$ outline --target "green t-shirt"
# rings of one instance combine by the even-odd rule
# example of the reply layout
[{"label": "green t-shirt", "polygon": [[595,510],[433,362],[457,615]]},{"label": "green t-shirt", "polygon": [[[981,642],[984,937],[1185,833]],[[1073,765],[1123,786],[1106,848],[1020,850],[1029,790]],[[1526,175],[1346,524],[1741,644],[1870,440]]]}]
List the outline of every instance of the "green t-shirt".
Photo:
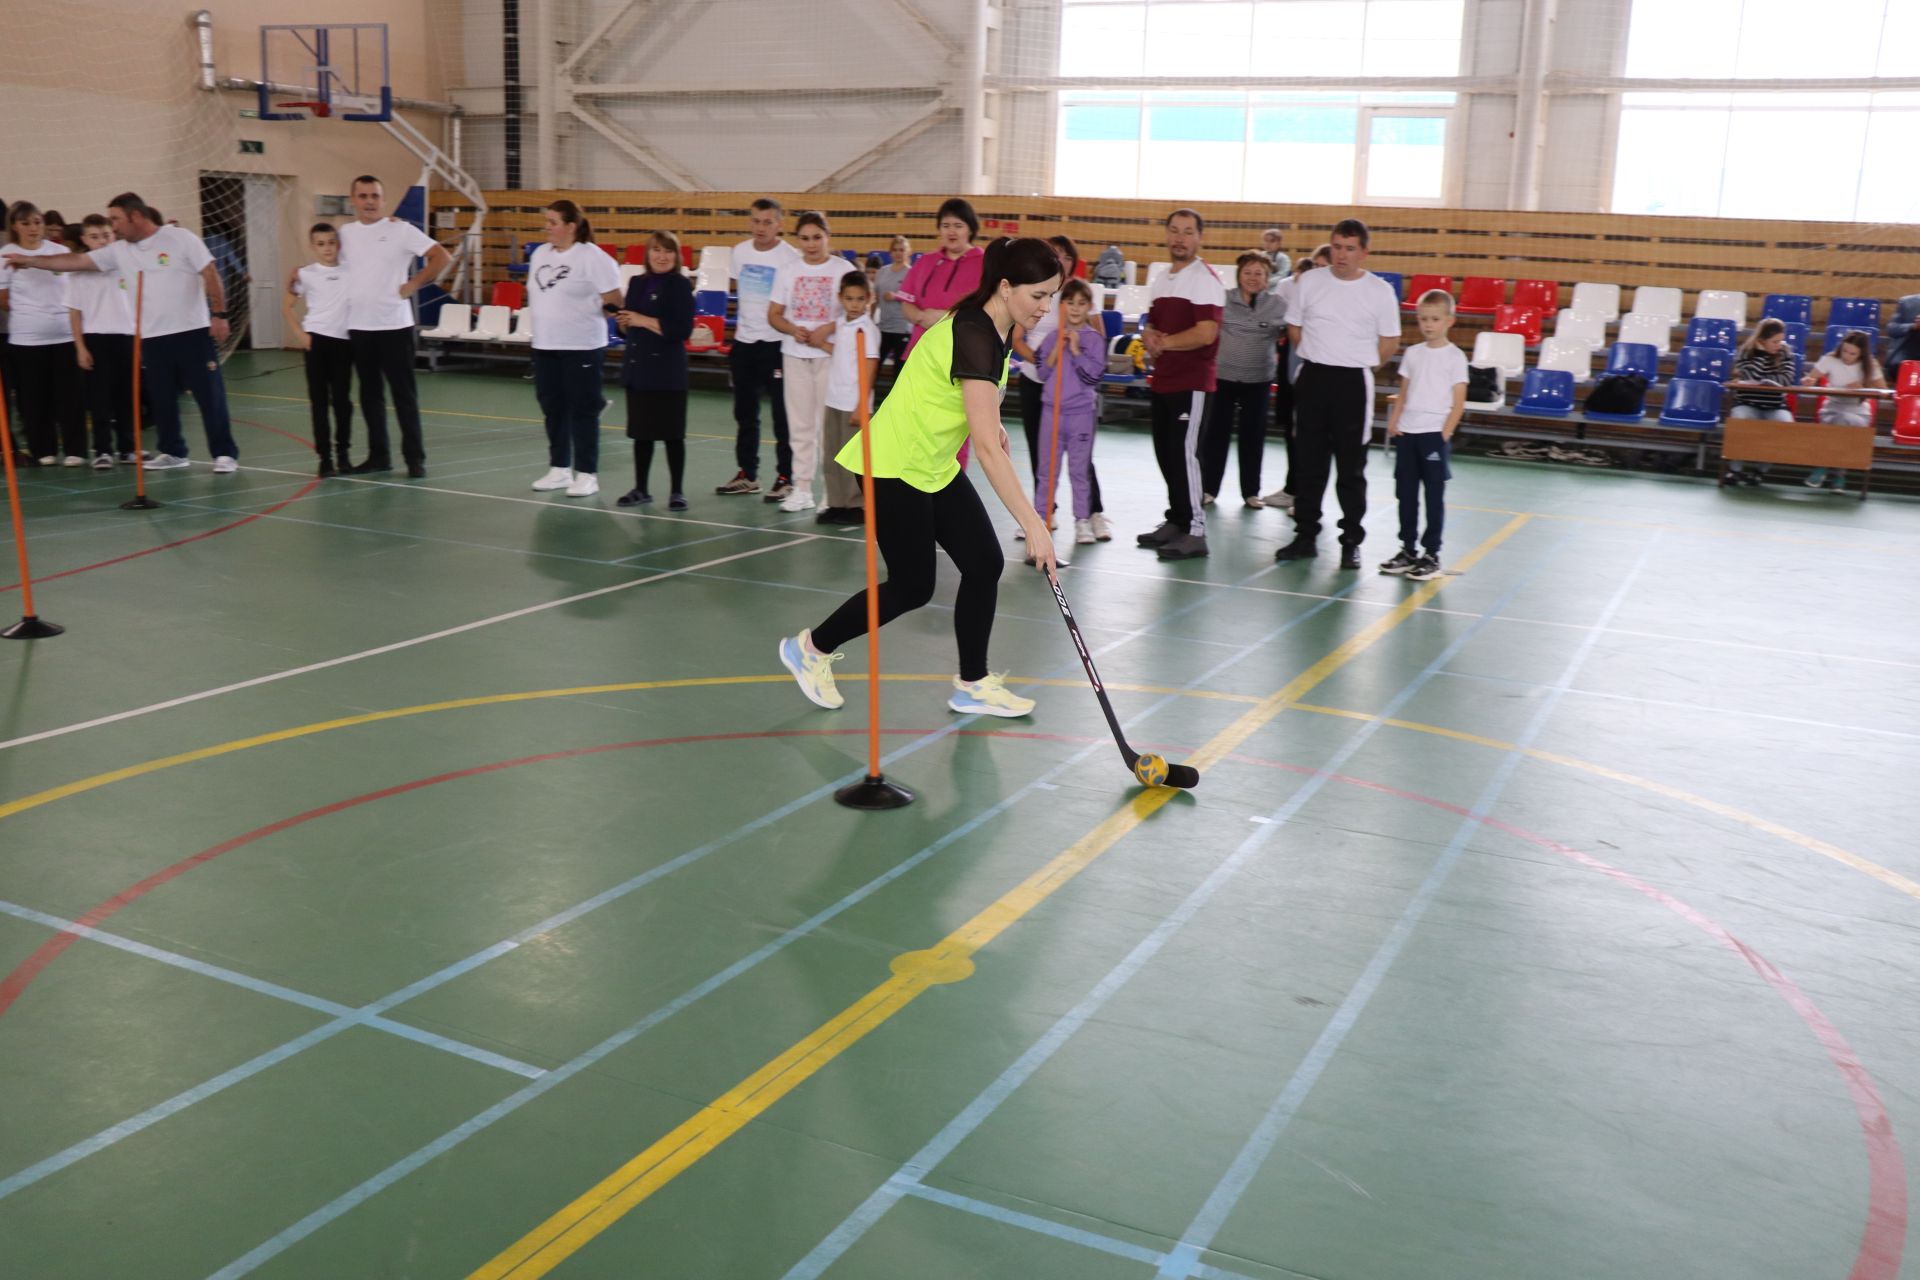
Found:
[{"label": "green t-shirt", "polygon": [[[960,472],[957,455],[969,432],[961,383],[967,380],[991,381],[1003,389],[1008,377],[1008,346],[982,308],[965,308],[952,312],[925,332],[912,351],[882,405],[871,420],[873,475],[877,478],[898,478],[925,492],[939,492]],[[854,474],[864,474],[860,434],[856,434],[835,459]]]}]

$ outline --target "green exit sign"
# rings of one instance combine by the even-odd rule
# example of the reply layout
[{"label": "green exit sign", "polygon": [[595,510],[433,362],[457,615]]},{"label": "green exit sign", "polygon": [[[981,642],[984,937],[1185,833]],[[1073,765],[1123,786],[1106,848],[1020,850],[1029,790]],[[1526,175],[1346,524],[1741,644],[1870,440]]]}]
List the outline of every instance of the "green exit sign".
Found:
[{"label": "green exit sign", "polygon": [[240,140],[239,145],[240,153],[246,155],[259,155],[264,154],[264,141]]},{"label": "green exit sign", "polygon": [[259,112],[257,109],[241,109],[238,114],[241,119],[259,119]]}]

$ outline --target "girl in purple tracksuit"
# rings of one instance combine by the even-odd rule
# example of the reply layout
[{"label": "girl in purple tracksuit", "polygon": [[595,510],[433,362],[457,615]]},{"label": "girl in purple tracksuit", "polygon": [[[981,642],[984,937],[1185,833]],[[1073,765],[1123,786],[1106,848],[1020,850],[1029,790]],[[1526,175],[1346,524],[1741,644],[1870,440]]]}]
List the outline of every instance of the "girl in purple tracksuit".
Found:
[{"label": "girl in purple tracksuit", "polygon": [[[1060,325],[1034,348],[1042,378],[1042,411],[1039,430],[1041,444],[1039,473],[1035,477],[1036,509],[1044,513],[1052,509],[1054,481],[1063,463],[1071,479],[1076,543],[1090,544],[1096,540],[1091,521],[1091,464],[1101,380],[1107,366],[1104,327],[1092,321],[1092,293],[1084,282],[1073,278],[1060,290]],[[1048,460],[1053,431],[1056,393],[1059,399],[1059,453]],[[1064,374],[1059,368],[1064,358]]]}]

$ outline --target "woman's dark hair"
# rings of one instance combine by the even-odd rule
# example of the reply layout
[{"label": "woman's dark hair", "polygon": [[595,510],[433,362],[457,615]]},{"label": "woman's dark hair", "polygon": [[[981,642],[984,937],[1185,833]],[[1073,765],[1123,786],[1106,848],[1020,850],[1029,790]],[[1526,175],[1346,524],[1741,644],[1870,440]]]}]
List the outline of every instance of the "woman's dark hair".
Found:
[{"label": "woman's dark hair", "polygon": [[864,267],[872,269],[883,269],[887,264],[887,255],[877,251],[868,254],[864,260]]},{"label": "woman's dark hair", "polygon": [[9,242],[19,243],[19,236],[16,228],[18,223],[30,217],[41,214],[39,208],[31,202],[25,200],[16,203],[7,209],[6,220],[6,234]]},{"label": "woman's dark hair", "polygon": [[594,240],[590,222],[577,204],[571,200],[559,199],[548,205],[547,209],[559,215],[562,221],[574,227],[574,242],[578,244],[593,244]]},{"label": "woman's dark hair", "polygon": [[863,271],[854,270],[844,273],[839,280],[835,294],[852,289],[864,293],[871,294],[871,286]]},{"label": "woman's dark hair", "polygon": [[1274,267],[1268,255],[1261,251],[1245,251],[1237,257],[1233,284],[1236,288],[1240,287],[1240,275],[1246,266],[1256,264],[1266,269],[1270,276]]},{"label": "woman's dark hair", "polygon": [[1068,278],[1059,293],[1058,300],[1061,305],[1077,297],[1086,299],[1090,305],[1093,301],[1092,290],[1085,281],[1075,278]]},{"label": "woman's dark hair", "polygon": [[825,234],[831,236],[831,230],[825,214],[819,211],[810,210],[800,213],[795,222],[795,234],[808,226],[816,226]]},{"label": "woman's dark hair", "polygon": [[1844,334],[1834,348],[1836,356],[1842,347],[1853,345],[1860,353],[1861,386],[1884,376],[1873,351],[1873,342],[1868,333],[1862,330],[1854,329]]},{"label": "woman's dark hair", "polygon": [[1069,264],[1066,274],[1070,279],[1074,276],[1074,270],[1081,261],[1080,253],[1076,243],[1068,236],[1063,233],[1048,237],[1048,243],[1054,246],[1057,252],[1066,258]]},{"label": "woman's dark hair", "polygon": [[[673,232],[665,230],[657,230],[649,234],[646,244],[648,252],[642,256],[648,274],[673,274],[679,270],[682,258],[681,244],[678,238]],[[654,247],[668,250],[673,256],[674,265],[665,273],[655,272],[651,264],[651,251]]]},{"label": "woman's dark hair", "polygon": [[984,307],[996,294],[1001,282],[1016,286],[1037,284],[1060,275],[1060,264],[1053,246],[1044,240],[1028,237],[1016,238],[1000,237],[986,246],[980,285],[971,293],[954,304],[954,308]]},{"label": "woman's dark hair", "polygon": [[[1741,345],[1736,354],[1736,359],[1744,360],[1756,355],[1765,356],[1768,354],[1759,350],[1760,343],[1776,336],[1784,336],[1786,332],[1785,323],[1775,317],[1767,317],[1759,322],[1745,343]],[[1787,350],[1784,346],[1777,355],[1778,359],[1792,360]]]},{"label": "woman's dark hair", "polygon": [[969,228],[969,239],[978,238],[980,225],[978,216],[970,202],[960,197],[946,199],[939,207],[935,215],[936,225],[950,216],[966,223]]}]

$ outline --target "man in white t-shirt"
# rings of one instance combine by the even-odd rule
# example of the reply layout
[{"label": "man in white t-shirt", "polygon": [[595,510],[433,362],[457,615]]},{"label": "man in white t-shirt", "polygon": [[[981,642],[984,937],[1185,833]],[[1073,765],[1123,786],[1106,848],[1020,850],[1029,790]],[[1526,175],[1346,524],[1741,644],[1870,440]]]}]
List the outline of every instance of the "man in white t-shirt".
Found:
[{"label": "man in white t-shirt", "polygon": [[[416,292],[448,269],[452,255],[414,224],[385,216],[383,185],[376,176],[363,175],[353,180],[349,197],[356,219],[340,227],[340,263],[347,273],[350,293],[349,329],[368,444],[367,459],[350,469],[354,475],[392,470],[384,387],[391,391],[409,478],[424,478],[424,444],[414,371],[415,316],[411,299]],[[418,272],[411,269],[414,258],[425,258]]]},{"label": "man in white t-shirt", "polygon": [[199,237],[170,224],[135,193],[127,192],[108,202],[116,241],[91,252],[29,258],[7,255],[10,264],[58,272],[104,271],[133,281],[142,299],[138,314],[143,395],[152,412],[160,452],[143,465],[150,470],[180,469],[190,466],[178,405],[181,392],[191,393],[201,413],[215,473],[237,472],[237,447],[233,438],[217,348],[230,335],[223,288],[211,254]]},{"label": "man in white t-shirt", "polygon": [[1351,217],[1334,225],[1330,238],[1330,267],[1305,273],[1296,280],[1286,316],[1290,342],[1302,361],[1294,387],[1294,430],[1290,465],[1296,538],[1275,553],[1279,561],[1312,559],[1316,554],[1322,507],[1330,472],[1337,468],[1336,492],[1341,506],[1341,569],[1359,569],[1366,505],[1365,467],[1373,419],[1373,368],[1388,361],[1398,349],[1402,330],[1398,301],[1391,286],[1364,268],[1370,235],[1364,223]]},{"label": "man in white t-shirt", "polygon": [[733,387],[736,428],[736,476],[715,489],[722,496],[759,493],[760,405],[762,394],[770,397],[777,470],[773,490],[784,499],[793,469],[788,420],[784,401],[782,335],[772,328],[767,316],[779,268],[802,260],[799,250],[782,238],[784,208],[777,199],[759,198],[750,204],[750,237],[733,247],[730,263],[736,294],[736,322],[729,362]]}]

